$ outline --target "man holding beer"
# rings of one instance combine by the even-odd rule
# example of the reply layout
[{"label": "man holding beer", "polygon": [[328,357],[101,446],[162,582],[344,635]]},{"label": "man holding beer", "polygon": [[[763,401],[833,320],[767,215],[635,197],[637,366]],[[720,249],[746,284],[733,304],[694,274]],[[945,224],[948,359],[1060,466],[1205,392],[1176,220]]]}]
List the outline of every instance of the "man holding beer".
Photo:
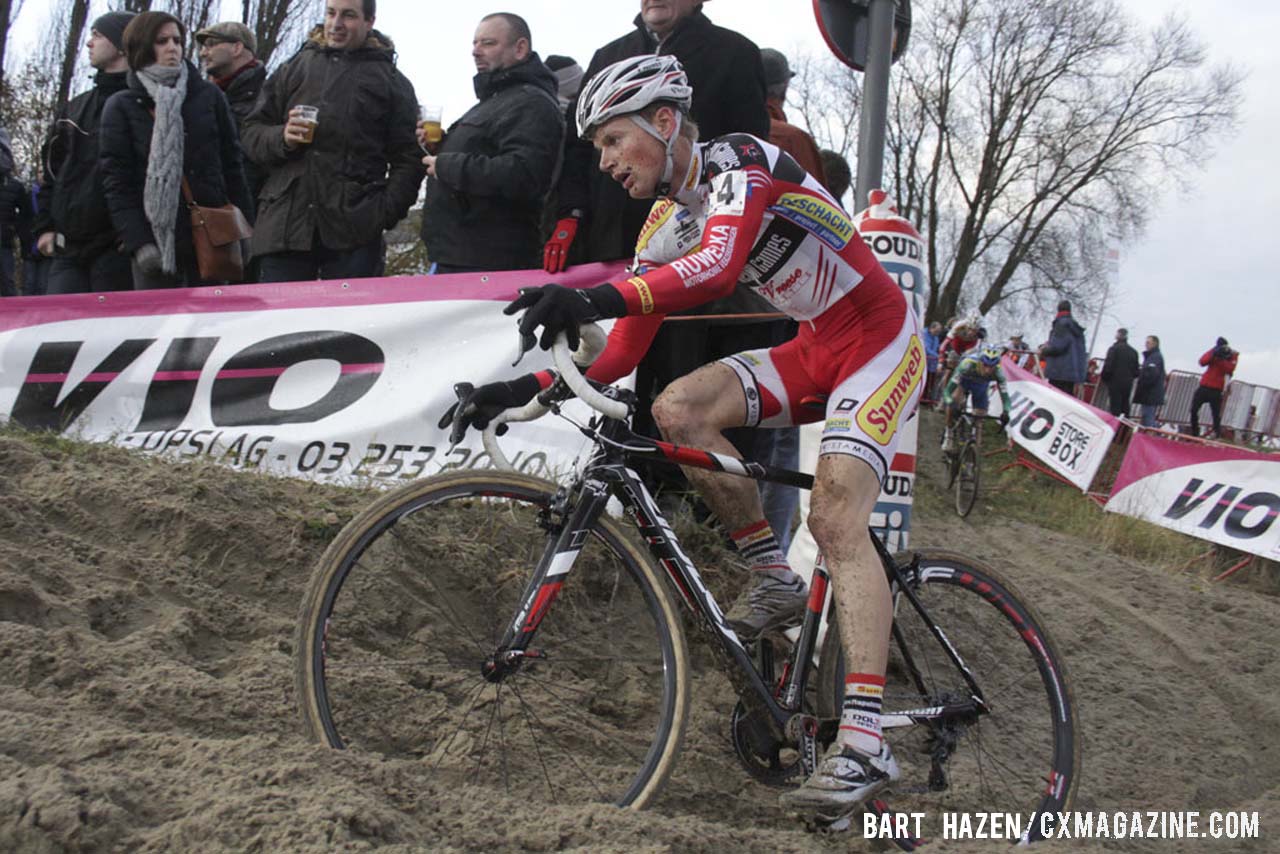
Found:
[{"label": "man holding beer", "polygon": [[531,35],[527,24],[518,14],[498,13],[484,16],[475,31],[472,54],[477,71],[473,83],[479,102],[454,123],[437,148],[429,144],[421,130],[425,149],[434,151],[422,159],[429,175],[423,215],[422,238],[436,273],[538,268],[541,264],[542,240],[540,225],[544,200],[555,175],[563,139],[564,117],[557,100],[558,80],[531,48]]},{"label": "man holding beer", "polygon": [[258,214],[252,246],[261,281],[268,282],[379,276],[384,270],[383,232],[401,221],[414,201],[424,172],[415,132],[418,104],[412,84],[395,66],[393,41],[374,28],[376,0],[325,0],[325,23],[314,28],[302,49],[268,78],[258,105],[243,123],[242,138],[246,154],[268,175],[258,198]]}]

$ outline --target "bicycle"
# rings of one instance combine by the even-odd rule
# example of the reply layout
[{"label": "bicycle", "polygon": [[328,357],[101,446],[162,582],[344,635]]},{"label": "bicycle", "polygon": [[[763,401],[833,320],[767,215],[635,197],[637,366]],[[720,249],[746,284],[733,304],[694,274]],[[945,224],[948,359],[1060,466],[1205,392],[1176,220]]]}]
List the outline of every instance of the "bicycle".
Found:
[{"label": "bicycle", "polygon": [[954,489],[954,504],[957,514],[963,518],[967,516],[976,502],[980,484],[980,450],[981,436],[980,423],[975,423],[973,413],[962,409],[955,416],[952,427],[953,450],[943,452],[944,463],[948,472],[947,490]]},{"label": "bicycle", "polygon": [[[632,393],[583,381],[562,343],[554,352],[562,377],[519,412],[500,415],[484,433],[485,446],[499,465],[505,461],[494,435],[500,421],[528,420],[576,395],[600,413],[578,427],[594,444],[565,485],[510,471],[471,470],[438,475],[385,494],[343,528],[315,567],[300,609],[294,679],[308,735],[335,748],[355,747],[427,763],[446,783],[499,786],[527,801],[600,801],[637,809],[652,804],[675,767],[689,716],[691,668],[681,609],[716,653],[739,698],[730,720],[732,749],[748,774],[770,785],[789,785],[813,771],[823,747],[836,737],[845,677],[837,630],[821,634],[830,578],[821,560],[813,571],[808,609],[794,641],[773,636],[743,645],[630,462],[659,460],[809,488],[812,476],[640,437],[623,424],[635,403]],[[895,612],[882,724],[904,774],[893,790],[915,810],[996,810],[1046,818],[1029,826],[1024,838],[1037,840],[1072,801],[1081,762],[1078,724],[1064,668],[1038,618],[1000,573],[958,555],[931,550],[893,556],[872,536],[893,592]],[[629,532],[613,512],[620,504],[637,530]],[[864,808],[883,813],[894,809],[878,798]]]}]

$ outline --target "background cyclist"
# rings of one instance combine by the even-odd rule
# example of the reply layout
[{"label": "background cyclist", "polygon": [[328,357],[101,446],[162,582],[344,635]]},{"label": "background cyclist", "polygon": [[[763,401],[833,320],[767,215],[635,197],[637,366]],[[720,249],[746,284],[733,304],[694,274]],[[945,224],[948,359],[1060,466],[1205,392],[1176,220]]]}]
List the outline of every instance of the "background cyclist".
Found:
[{"label": "background cyclist", "polygon": [[[590,289],[569,289],[556,285],[525,289],[505,312],[526,311],[519,325],[529,347],[539,329],[544,350],[564,331],[574,345],[580,323],[619,316],[604,353],[587,376],[608,383],[629,373],[648,347],[665,314],[718,298],[742,280],[801,323],[798,337],[776,348],[744,352],[704,366],[666,387],[651,410],[668,441],[736,456],[721,431],[736,426],[784,427],[807,419],[804,398],[826,395],[826,419],[809,515],[809,526],[830,568],[848,671],[839,736],[809,781],[782,797],[786,808],[834,821],[898,777],[898,768],[881,734],[880,713],[892,613],[889,589],[866,527],[898,438],[898,426],[913,412],[927,372],[917,318],[835,200],[787,154],[758,138],[738,133],[701,143],[687,114],[691,90],[677,60],[669,56],[641,56],[607,66],[583,86],[578,102],[577,129],[601,151],[600,168],[636,198],[658,198],[637,243],[637,261],[629,276]],[[693,468],[685,471],[753,567],[752,583],[727,614],[727,621],[744,640],[801,618],[807,597],[802,579],[792,572],[765,519],[754,481]],[[459,387],[460,399],[441,422],[460,437],[467,426],[484,427],[497,411],[524,403],[552,380],[548,372],[476,388]]]},{"label": "background cyclist", "polygon": [[1010,401],[1006,377],[1000,365],[1002,350],[997,347],[984,347],[976,353],[972,353],[962,358],[951,375],[944,389],[942,399],[945,403],[945,426],[942,439],[942,451],[949,453],[955,450],[952,432],[952,425],[956,412],[963,411],[967,398],[972,400],[973,415],[981,417],[986,415],[989,405],[989,384],[996,382],[1002,402],[1000,422],[1003,427],[1009,422]]}]

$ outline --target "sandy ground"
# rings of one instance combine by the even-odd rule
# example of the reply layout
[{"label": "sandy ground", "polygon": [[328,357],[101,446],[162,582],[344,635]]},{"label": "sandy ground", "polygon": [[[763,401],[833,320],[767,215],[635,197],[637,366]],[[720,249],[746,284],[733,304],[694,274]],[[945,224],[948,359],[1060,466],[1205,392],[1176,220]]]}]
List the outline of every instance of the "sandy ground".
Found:
[{"label": "sandy ground", "polygon": [[[694,710],[684,755],[658,806],[641,814],[602,806],[535,807],[504,793],[441,785],[422,764],[315,746],[304,739],[292,694],[292,635],[302,584],[336,527],[368,499],[359,493],[205,467],[177,466],[108,448],[41,442],[6,432],[0,445],[0,851],[556,851],[877,851],[858,834],[821,837],[787,821],[776,807],[776,792],[747,778],[732,755],[725,735],[731,699],[722,676],[708,671],[695,679]],[[1219,585],[1097,552],[1090,544],[1027,525],[979,517],[973,522],[921,514],[914,535],[916,545],[943,544],[1002,568],[1036,604],[1070,671],[1086,742],[1077,808],[1092,810],[1246,810],[1260,813],[1260,840],[1054,842],[1043,851],[1280,851],[1280,669],[1272,650],[1280,623],[1280,600],[1247,584]],[[928,850],[995,851],[995,843],[942,843]]]}]

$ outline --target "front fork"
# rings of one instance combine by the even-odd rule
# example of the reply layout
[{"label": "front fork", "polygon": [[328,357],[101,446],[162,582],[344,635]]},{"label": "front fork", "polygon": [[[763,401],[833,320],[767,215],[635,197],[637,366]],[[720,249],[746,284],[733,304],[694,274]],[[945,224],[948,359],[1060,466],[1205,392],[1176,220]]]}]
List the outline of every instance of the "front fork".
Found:
[{"label": "front fork", "polygon": [[538,628],[560,590],[587,538],[606,507],[609,497],[608,485],[598,480],[587,480],[574,487],[580,494],[573,497],[568,489],[559,490],[551,503],[543,512],[542,520],[549,533],[544,551],[522,596],[518,610],[506,629],[496,650],[481,666],[482,674],[487,681],[498,682],[518,669],[525,658],[541,658],[540,651],[529,649]]}]

